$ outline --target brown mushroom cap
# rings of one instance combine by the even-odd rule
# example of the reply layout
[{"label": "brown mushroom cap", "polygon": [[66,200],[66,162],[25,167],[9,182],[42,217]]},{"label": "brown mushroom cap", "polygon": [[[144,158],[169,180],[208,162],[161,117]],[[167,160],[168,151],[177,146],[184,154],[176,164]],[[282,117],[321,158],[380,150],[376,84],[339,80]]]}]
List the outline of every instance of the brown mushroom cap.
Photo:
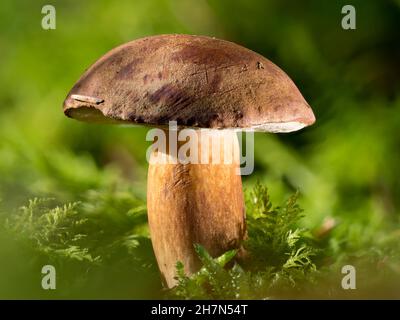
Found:
[{"label": "brown mushroom cap", "polygon": [[296,131],[315,122],[314,114],[291,79],[278,67],[266,58],[250,50],[231,42],[203,36],[179,35],[161,35],[139,39],[120,46],[110,51],[94,63],[82,76],[69,93],[64,102],[64,111],[67,116],[80,120],[94,122],[108,122],[140,124],[155,126],[165,126],[170,121],[177,121],[178,126],[205,128],[229,128],[254,129],[258,131],[283,132]]}]

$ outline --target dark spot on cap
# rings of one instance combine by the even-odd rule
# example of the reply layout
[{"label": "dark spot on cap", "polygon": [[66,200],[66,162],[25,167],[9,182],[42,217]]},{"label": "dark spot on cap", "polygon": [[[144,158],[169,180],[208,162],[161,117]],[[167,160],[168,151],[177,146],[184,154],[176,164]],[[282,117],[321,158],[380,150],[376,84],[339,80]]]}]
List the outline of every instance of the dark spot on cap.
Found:
[{"label": "dark spot on cap", "polygon": [[235,114],[235,118],[237,118],[234,120],[238,120],[243,118],[243,116],[244,116],[242,111],[240,110],[236,110],[234,114]]},{"label": "dark spot on cap", "polygon": [[144,121],[143,117],[139,116],[138,115],[135,119],[135,122],[139,123],[143,123]]},{"label": "dark spot on cap", "polygon": [[180,105],[188,106],[192,102],[191,97],[187,95],[181,90],[169,84],[166,84],[152,94],[149,95],[150,102],[155,103],[160,103],[164,105],[171,106],[182,106]]},{"label": "dark spot on cap", "polygon": [[221,82],[221,75],[218,73],[214,73],[214,74],[210,83],[209,84],[209,92],[211,93],[215,93],[219,91],[219,86]]},{"label": "dark spot on cap", "polygon": [[142,59],[135,59],[133,60],[118,70],[116,73],[115,79],[123,80],[127,80],[132,78],[132,74],[133,75],[138,64],[142,62]]},{"label": "dark spot on cap", "polygon": [[136,113],[132,113],[127,116],[128,120],[129,120],[136,123],[144,123],[144,118],[142,116],[138,116]]},{"label": "dark spot on cap", "polygon": [[185,93],[184,91],[170,84],[164,85],[153,93],[149,94],[148,98],[151,103],[159,105],[159,115],[156,120],[156,123],[162,123],[169,120],[186,113],[191,111],[185,109],[191,106],[194,102],[194,97]]},{"label": "dark spot on cap", "polygon": [[193,117],[191,117],[186,120],[186,125],[188,126],[192,126],[196,124],[196,119]]}]

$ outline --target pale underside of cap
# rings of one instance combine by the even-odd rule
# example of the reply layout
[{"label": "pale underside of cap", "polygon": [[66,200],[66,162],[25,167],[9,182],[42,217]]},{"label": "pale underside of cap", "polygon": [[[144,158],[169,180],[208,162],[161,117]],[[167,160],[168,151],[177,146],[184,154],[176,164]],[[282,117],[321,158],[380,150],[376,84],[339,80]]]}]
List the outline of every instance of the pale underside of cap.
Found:
[{"label": "pale underside of cap", "polygon": [[115,48],[96,61],[82,76],[71,90],[64,102],[64,112],[69,117],[88,122],[118,123],[164,127],[171,121],[176,121],[178,126],[183,127],[218,129],[234,129],[276,132],[289,132],[296,131],[315,122],[314,114],[291,79],[277,66],[259,54],[231,42],[202,36],[176,35],[160,35],[136,40]]}]

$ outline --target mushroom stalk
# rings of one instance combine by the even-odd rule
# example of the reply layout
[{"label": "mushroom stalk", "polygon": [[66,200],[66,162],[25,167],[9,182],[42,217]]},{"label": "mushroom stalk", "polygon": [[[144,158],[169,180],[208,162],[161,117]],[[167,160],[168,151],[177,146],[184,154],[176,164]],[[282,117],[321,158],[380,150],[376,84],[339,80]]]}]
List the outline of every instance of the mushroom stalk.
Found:
[{"label": "mushroom stalk", "polygon": [[[194,130],[197,143],[198,159],[202,159],[202,163],[197,164],[193,163],[181,164],[178,158],[177,163],[169,163],[157,161],[163,152],[155,149],[151,155],[148,173],[147,201],[149,225],[153,247],[161,273],[168,287],[176,285],[175,275],[176,264],[179,260],[184,264],[185,272],[189,275],[199,270],[200,262],[194,250],[194,244],[200,244],[205,247],[212,256],[217,256],[228,250],[239,247],[241,242],[245,235],[245,216],[241,177],[239,173],[240,161],[239,147],[236,132],[225,130],[223,134],[218,130]],[[179,149],[184,143],[176,141]],[[169,153],[169,144],[165,152]],[[165,131],[169,138],[170,132]]]}]

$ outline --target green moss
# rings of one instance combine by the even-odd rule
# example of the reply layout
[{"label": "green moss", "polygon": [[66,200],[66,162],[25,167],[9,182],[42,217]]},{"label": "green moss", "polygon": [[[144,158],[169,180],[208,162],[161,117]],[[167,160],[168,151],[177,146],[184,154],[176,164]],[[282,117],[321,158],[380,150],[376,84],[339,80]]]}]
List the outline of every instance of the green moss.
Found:
[{"label": "green moss", "polygon": [[312,259],[318,250],[311,245],[312,240],[306,230],[300,229],[297,225],[302,216],[302,211],[297,204],[298,193],[294,194],[283,207],[273,207],[270,201],[267,188],[257,183],[254,189],[247,194],[247,218],[248,238],[243,245],[247,256],[239,262],[235,262],[231,267],[226,268],[227,263],[235,257],[237,251],[230,251],[215,259],[210,256],[203,247],[196,245],[195,247],[203,266],[199,272],[189,278],[183,272],[183,266],[180,262],[177,266],[177,274],[178,286],[170,291],[172,297],[186,298],[209,299],[255,299],[270,298],[278,294],[282,290],[289,288],[296,291],[303,280],[312,281],[313,275],[316,271],[316,267]]},{"label": "green moss", "polygon": [[[9,290],[0,293],[4,297],[89,298],[159,298],[164,297],[178,299],[261,299],[301,297],[397,297],[394,285],[400,271],[398,267],[400,261],[399,232],[395,224],[382,221],[369,225],[342,222],[335,227],[322,231],[326,226],[315,226],[313,233],[301,226],[303,211],[298,204],[299,192],[295,193],[281,206],[272,206],[266,187],[258,182],[253,189],[246,193],[247,224],[248,236],[239,255],[237,250],[228,251],[219,257],[211,257],[202,246],[195,244],[195,249],[202,263],[201,270],[188,278],[181,263],[177,264],[177,286],[171,290],[163,289],[148,234],[145,203],[124,187],[117,189],[113,187],[85,193],[78,202],[63,205],[54,199],[34,199],[3,220],[2,235],[14,250],[0,250],[1,260],[9,262],[8,277],[26,277],[26,283],[11,294]],[[54,264],[58,273],[59,290],[51,294],[37,288],[38,270],[45,264]],[[341,266],[351,264],[357,267],[359,288],[356,292],[345,292],[340,285],[342,277]],[[23,269],[15,268],[20,262],[24,265]]]}]

